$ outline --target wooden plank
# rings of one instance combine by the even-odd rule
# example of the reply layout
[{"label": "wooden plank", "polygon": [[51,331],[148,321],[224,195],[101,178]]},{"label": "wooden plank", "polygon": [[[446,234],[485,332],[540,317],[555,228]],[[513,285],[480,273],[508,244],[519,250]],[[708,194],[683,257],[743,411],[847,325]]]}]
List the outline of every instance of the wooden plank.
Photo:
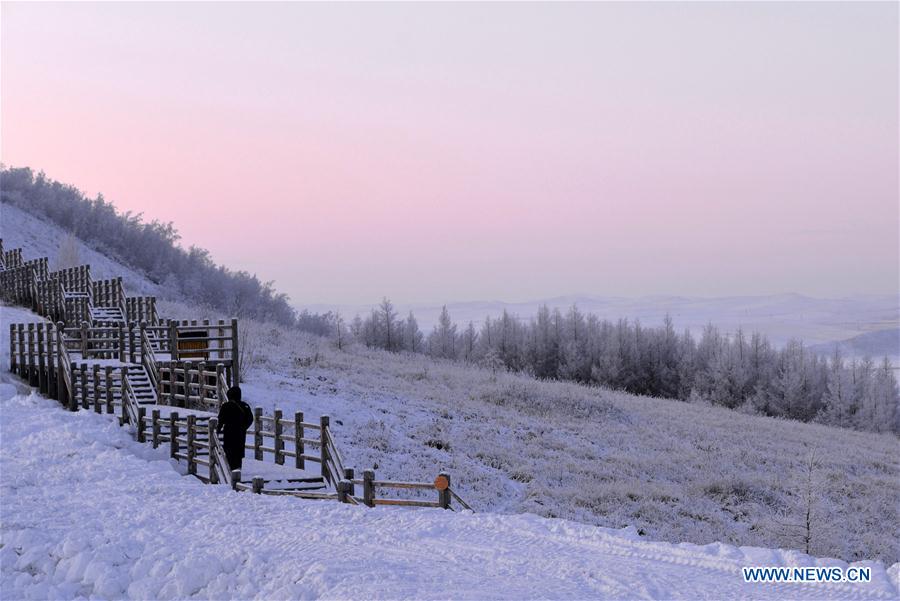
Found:
[{"label": "wooden plank", "polygon": [[400,499],[374,499],[374,505],[408,506],[415,507],[420,507],[441,508],[440,504],[436,502],[419,501]]},{"label": "wooden plank", "polygon": [[454,490],[448,488],[449,491],[453,498],[456,499],[465,509],[475,512]]},{"label": "wooden plank", "polygon": [[433,490],[435,489],[434,484],[430,483],[402,482],[386,481],[373,481],[373,486],[379,487],[405,489],[414,489]]}]

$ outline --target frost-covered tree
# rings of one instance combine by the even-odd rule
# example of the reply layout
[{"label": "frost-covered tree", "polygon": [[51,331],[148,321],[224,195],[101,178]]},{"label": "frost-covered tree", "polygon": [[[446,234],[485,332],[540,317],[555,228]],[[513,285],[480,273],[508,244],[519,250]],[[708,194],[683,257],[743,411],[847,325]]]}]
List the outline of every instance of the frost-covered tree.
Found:
[{"label": "frost-covered tree", "polygon": [[438,319],[438,323],[428,337],[428,354],[434,357],[449,359],[455,359],[457,356],[457,345],[458,341],[457,326],[453,323],[445,304]]},{"label": "frost-covered tree", "polygon": [[473,321],[469,321],[466,327],[460,336],[460,350],[459,357],[468,364],[476,360],[476,354],[478,339],[478,334]]},{"label": "frost-covered tree", "polygon": [[826,391],[822,401],[822,409],[818,419],[824,423],[841,427],[846,427],[851,425],[856,408],[855,388],[853,384],[852,373],[845,368],[844,360],[837,346],[832,357],[827,379]]},{"label": "frost-covered tree", "polygon": [[410,311],[403,325],[403,349],[410,352],[415,353],[423,352],[423,335],[420,330],[416,319],[411,311]]},{"label": "frost-covered tree", "polygon": [[397,319],[397,313],[391,301],[385,297],[379,306],[376,319],[379,323],[380,340],[377,345],[391,351],[399,350],[400,346],[400,326]]},{"label": "frost-covered tree", "polygon": [[786,547],[798,549],[808,554],[821,554],[825,549],[833,546],[832,539],[835,533],[835,523],[829,519],[830,513],[826,504],[828,497],[828,482],[825,476],[823,466],[815,450],[811,450],[796,465],[788,492],[788,501],[778,516],[773,519],[774,533]]}]

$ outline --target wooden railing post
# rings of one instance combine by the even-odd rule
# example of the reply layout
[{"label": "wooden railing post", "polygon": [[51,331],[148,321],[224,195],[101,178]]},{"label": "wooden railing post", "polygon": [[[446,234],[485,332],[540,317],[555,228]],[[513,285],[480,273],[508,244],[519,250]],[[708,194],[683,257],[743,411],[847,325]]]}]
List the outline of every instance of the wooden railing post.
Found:
[{"label": "wooden railing post", "polygon": [[183,379],[184,381],[183,406],[191,409],[190,398],[190,387],[192,363],[189,359],[184,362]]},{"label": "wooden railing post", "polygon": [[450,509],[451,498],[450,487],[451,482],[449,473],[445,472],[439,472],[439,478],[442,477],[446,479],[447,487],[444,489],[438,491],[438,501],[442,509]]},{"label": "wooden railing post", "polygon": [[154,409],[151,413],[151,437],[153,449],[158,448],[159,444],[160,434],[160,409]]},{"label": "wooden railing post", "polygon": [[92,372],[93,386],[93,401],[95,413],[101,413],[102,409],[102,403],[99,392],[100,390],[100,365],[94,363]]},{"label": "wooden railing post", "polygon": [[[65,346],[64,329],[64,323],[61,321],[57,323],[57,330],[56,334],[57,342],[57,377],[58,399],[62,402],[66,404],[69,410],[73,411],[77,410],[77,404],[75,400],[74,387],[74,369],[69,369],[68,370],[65,358],[67,351]],[[71,368],[71,363],[68,367]]]},{"label": "wooden railing post", "polygon": [[349,493],[351,496],[355,496],[355,486],[353,482],[354,476],[354,468],[345,468],[343,476],[344,480],[349,481]]},{"label": "wooden railing post", "polygon": [[136,426],[137,430],[137,440],[142,443],[146,441],[145,436],[145,430],[146,408],[140,405],[137,410],[137,422]]},{"label": "wooden railing post", "polygon": [[169,367],[169,398],[170,396],[169,405],[172,406],[178,406],[178,401],[176,398],[176,391],[177,377],[175,371],[176,371],[177,363],[173,361]]},{"label": "wooden railing post", "polygon": [[35,340],[35,324],[32,322],[27,324],[27,367],[26,376],[29,386],[34,386],[37,384],[36,369],[36,361],[34,360]]},{"label": "wooden railing post", "polygon": [[263,444],[262,425],[262,408],[257,406],[254,410],[254,460],[263,461],[263,452],[262,448]]},{"label": "wooden railing post", "polygon": [[207,403],[205,385],[206,387],[206,378],[205,374],[206,368],[206,364],[204,361],[200,361],[197,368],[198,376],[198,382],[199,410],[207,410]]},{"label": "wooden railing post", "polygon": [[189,474],[196,474],[196,463],[194,462],[195,454],[194,442],[195,440],[195,417],[192,413],[187,416],[186,455],[187,455],[188,471]]},{"label": "wooden railing post", "polygon": [[295,467],[301,470],[305,469],[304,450],[304,444],[303,439],[305,430],[302,424],[304,417],[303,412],[295,412],[294,418],[295,456]]},{"label": "wooden railing post", "polygon": [[225,381],[225,365],[219,362],[216,366],[216,395],[219,406],[227,400],[224,397],[226,391],[221,384]]},{"label": "wooden railing post", "polygon": [[127,395],[126,391],[127,381],[127,367],[124,366],[120,368],[120,402],[121,412],[120,425],[123,425],[128,422],[127,403]]},{"label": "wooden railing post", "polygon": [[81,407],[86,409],[89,408],[89,401],[87,383],[87,377],[88,371],[86,363],[82,362],[81,364],[80,371],[81,402]]},{"label": "wooden railing post", "polygon": [[232,386],[238,386],[240,382],[239,346],[238,327],[238,319],[232,319],[232,326],[231,330],[232,334]]},{"label": "wooden railing post", "polygon": [[147,360],[146,353],[153,352],[149,349],[146,349],[143,341],[147,339],[146,334],[146,321],[142,320],[139,325],[140,345],[140,361],[142,365],[145,365]]},{"label": "wooden railing post", "polygon": [[175,320],[169,320],[169,340],[171,359],[173,362],[177,361],[178,356],[177,353],[177,326]]},{"label": "wooden railing post", "polygon": [[37,369],[38,387],[41,394],[48,394],[48,389],[47,374],[45,370],[45,359],[44,355],[45,351],[45,323],[39,323],[37,326]]},{"label": "wooden railing post", "polygon": [[130,324],[127,325],[128,337],[128,356],[131,363],[136,363],[135,346],[135,332],[133,326]]},{"label": "wooden railing post", "polygon": [[370,507],[374,507],[375,503],[374,502],[375,498],[374,483],[375,475],[374,470],[368,469],[370,470],[364,470],[363,475],[363,498],[364,504]]},{"label": "wooden railing post", "polygon": [[55,366],[56,360],[54,349],[55,332],[53,323],[45,323],[46,345],[46,363],[48,379],[47,384],[48,396],[55,400],[59,400],[58,396],[57,373]]},{"label": "wooden railing post", "polygon": [[252,480],[252,491],[257,494],[261,494],[263,489],[264,483],[264,479],[261,477],[254,477]]},{"label": "wooden railing post", "polygon": [[330,423],[330,417],[326,415],[320,416],[320,447],[321,475],[329,482],[334,482],[339,475],[331,476],[328,464],[328,450],[327,445],[328,435],[327,431]]},{"label": "wooden railing post", "polygon": [[10,372],[16,373],[17,369],[16,351],[15,344],[17,339],[16,336],[16,332],[17,324],[12,324],[11,322],[10,327]]},{"label": "wooden railing post", "polygon": [[110,414],[114,412],[113,383],[113,379],[112,375],[113,367],[108,365],[104,367],[105,377],[106,414]]},{"label": "wooden railing post", "polygon": [[283,453],[284,449],[284,441],[282,437],[283,432],[282,417],[282,412],[279,408],[274,411],[274,460],[277,465],[284,465],[284,457]]},{"label": "wooden railing post", "polygon": [[338,498],[339,502],[344,503],[350,503],[349,499],[352,483],[347,480],[343,479],[337,482],[337,490]]},{"label": "wooden railing post", "polygon": [[179,415],[176,411],[169,414],[170,436],[170,456],[175,459],[177,454],[179,450],[178,434],[179,436],[179,427],[178,423]]},{"label": "wooden railing post", "polygon": [[218,423],[217,418],[213,417],[208,420],[208,439],[209,453],[208,457],[209,469],[209,480],[210,484],[219,484],[218,463],[218,458],[216,448],[212,441],[217,428]]},{"label": "wooden railing post", "polygon": [[87,359],[88,355],[88,322],[83,320],[81,323],[81,328],[80,332],[81,336],[81,353],[83,359]]},{"label": "wooden railing post", "polygon": [[127,359],[126,348],[126,336],[125,329],[120,321],[119,321],[116,325],[117,330],[118,344],[118,353],[120,362],[125,363]]},{"label": "wooden railing post", "polygon": [[20,324],[18,328],[18,349],[19,353],[18,374],[20,377],[24,378],[27,372],[27,366],[25,352],[25,325]]},{"label": "wooden railing post", "polygon": [[232,487],[235,491],[239,490],[238,485],[241,479],[241,469],[235,469],[231,471],[231,475]]}]

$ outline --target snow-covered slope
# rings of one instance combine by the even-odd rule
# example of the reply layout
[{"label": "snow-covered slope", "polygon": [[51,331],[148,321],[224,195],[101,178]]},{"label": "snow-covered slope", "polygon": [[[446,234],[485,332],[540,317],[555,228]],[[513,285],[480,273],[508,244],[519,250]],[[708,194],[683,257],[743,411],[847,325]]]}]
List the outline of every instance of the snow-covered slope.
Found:
[{"label": "snow-covered slope", "polygon": [[205,484],[179,473],[164,450],[137,443],[111,416],[63,411],[56,402],[35,396],[15,395],[11,385],[0,383],[0,425],[3,435],[0,463],[3,509],[0,548],[0,590],[4,599],[285,599],[318,598],[366,599],[431,598],[487,599],[578,598],[791,599],[897,598],[897,565],[887,571],[878,561],[859,564],[871,567],[873,581],[866,584],[746,584],[740,572],[743,566],[847,566],[838,560],[817,559],[798,553],[714,544],[703,546],[645,541],[632,530],[618,531],[529,515],[510,516],[422,510],[356,507],[325,502],[255,496]]},{"label": "snow-covered slope", "polygon": [[[60,245],[70,234],[54,224],[42,221],[33,215],[6,203],[0,203],[0,237],[6,250],[17,248],[23,248],[23,257],[27,260],[48,257],[51,271],[57,269],[60,255]],[[85,241],[75,238],[79,263],[91,265],[91,275],[95,280],[122,276],[127,295],[133,296],[146,295],[159,295],[161,291],[160,287],[151,282],[142,274],[108,257],[92,248],[89,241]]]}]

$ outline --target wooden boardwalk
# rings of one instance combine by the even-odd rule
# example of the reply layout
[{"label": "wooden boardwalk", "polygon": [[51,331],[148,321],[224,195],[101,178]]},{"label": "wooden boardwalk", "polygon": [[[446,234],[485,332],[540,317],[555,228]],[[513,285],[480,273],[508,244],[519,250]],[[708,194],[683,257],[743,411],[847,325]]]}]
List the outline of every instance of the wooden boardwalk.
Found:
[{"label": "wooden boardwalk", "polygon": [[280,409],[267,416],[260,407],[254,408],[254,423],[246,442],[247,456],[241,471],[230,469],[216,430],[218,410],[228,388],[240,382],[240,341],[238,320],[174,320],[160,318],[154,297],[128,297],[119,278],[93,281],[88,265],[52,272],[45,257],[26,261],[20,249],[4,250],[0,239],[0,298],[7,302],[29,307],[48,321],[28,324],[10,324],[10,370],[70,410],[88,410],[119,415],[120,424],[133,427],[137,440],[168,449],[171,457],[185,463],[187,472],[208,483],[227,485],[238,491],[336,501],[370,506],[383,505],[471,509],[452,489],[449,473],[439,472],[433,482],[405,482],[377,480],[373,470],[364,470],[359,478],[353,468],[346,467],[331,430],[329,415],[310,422],[301,411],[286,417]]}]

